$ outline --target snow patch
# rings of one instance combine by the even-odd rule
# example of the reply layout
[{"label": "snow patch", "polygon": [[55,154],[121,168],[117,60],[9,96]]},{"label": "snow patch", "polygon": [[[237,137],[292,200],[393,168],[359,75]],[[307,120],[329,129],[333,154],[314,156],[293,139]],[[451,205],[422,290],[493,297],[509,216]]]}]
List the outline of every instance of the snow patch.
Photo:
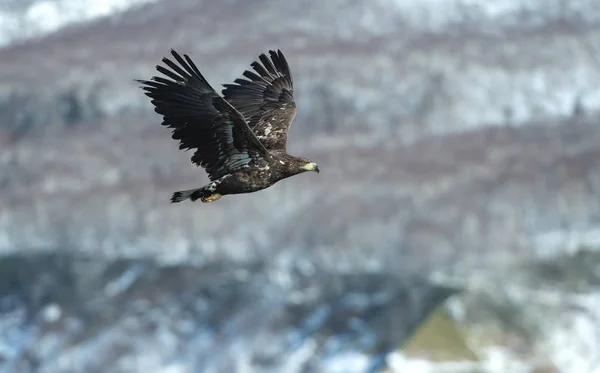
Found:
[{"label": "snow patch", "polygon": [[558,322],[558,327],[550,337],[550,344],[551,354],[549,354],[555,365],[561,372],[595,372],[600,371],[600,328],[598,327],[600,320],[600,293],[577,296],[576,307],[577,311],[572,312],[568,315]]},{"label": "snow patch", "polygon": [[533,236],[533,244],[537,257],[545,259],[549,259],[562,254],[575,254],[583,248],[590,250],[600,247],[600,227],[591,227],[587,229],[581,228],[572,231],[558,230],[547,231]]},{"label": "snow patch", "polygon": [[[426,29],[433,32],[439,32],[450,25],[472,22],[478,22],[488,26],[492,21],[500,26],[514,26],[518,23],[520,27],[535,27],[541,25],[549,19],[575,19],[582,23],[594,23],[600,19],[600,13],[590,9],[597,9],[595,0],[493,0],[482,1],[478,0],[425,0],[421,1],[407,0],[381,0],[381,3],[385,3],[390,9],[395,8],[405,15],[405,20],[413,27],[417,29]],[[485,31],[494,32],[493,28]],[[544,4],[543,8],[539,4]]]},{"label": "snow patch", "polygon": [[48,34],[72,23],[88,21],[97,18],[107,16],[124,11],[132,7],[158,1],[159,0],[106,0],[102,1],[90,0],[40,0],[19,8],[10,8],[6,6],[0,6],[0,47],[7,45],[15,41],[21,41],[29,38],[42,36]]},{"label": "snow patch", "polygon": [[409,358],[398,352],[394,352],[389,355],[387,360],[389,368],[385,373],[400,373],[404,372],[419,373],[462,373],[475,371],[481,368],[481,364],[477,362],[469,361],[441,362],[434,362],[422,359]]}]

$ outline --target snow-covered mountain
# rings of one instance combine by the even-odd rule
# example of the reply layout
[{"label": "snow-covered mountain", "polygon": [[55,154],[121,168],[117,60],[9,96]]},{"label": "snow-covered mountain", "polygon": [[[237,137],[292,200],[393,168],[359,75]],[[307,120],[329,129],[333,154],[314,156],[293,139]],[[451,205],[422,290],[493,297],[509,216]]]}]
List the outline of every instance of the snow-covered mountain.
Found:
[{"label": "snow-covered mountain", "polygon": [[[387,362],[388,372],[597,373],[600,353],[599,307],[600,157],[600,3],[596,0],[294,0],[179,0],[113,2],[0,0],[5,47],[0,49],[0,373],[145,372],[374,372]],[[319,161],[323,173],[282,182],[263,192],[226,198],[213,205],[167,203],[173,190],[201,185],[206,175],[189,163],[189,153],[179,152],[133,79],[154,76],[155,66],[171,47],[191,56],[214,87],[237,78],[259,52],[280,47],[287,55],[294,75],[298,112],[290,133],[290,151]],[[435,296],[440,282],[465,289],[447,302],[448,312],[417,343],[401,346],[411,325],[446,295]],[[398,275],[436,278],[438,285],[413,286]],[[440,357],[430,351],[447,336],[451,353]],[[415,369],[425,360],[432,369]]]},{"label": "snow-covered mountain", "polygon": [[0,5],[0,47],[15,42],[23,41],[29,38],[42,36],[55,31],[74,22],[85,22],[99,17],[106,16],[124,11],[128,9],[159,0],[29,0],[3,0]]}]

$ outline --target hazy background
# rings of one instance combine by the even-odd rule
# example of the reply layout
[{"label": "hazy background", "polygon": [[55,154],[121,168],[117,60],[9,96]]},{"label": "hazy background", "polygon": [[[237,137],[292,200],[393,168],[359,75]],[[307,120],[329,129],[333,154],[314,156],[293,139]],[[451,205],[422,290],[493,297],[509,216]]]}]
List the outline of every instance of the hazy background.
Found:
[{"label": "hazy background", "polygon": [[[158,372],[165,373],[226,372],[410,372],[599,373],[600,369],[600,4],[597,0],[329,0],[225,0],[221,1],[145,0],[0,0],[0,373]],[[259,193],[226,197],[213,204],[168,204],[171,192],[203,185],[208,179],[178,147],[133,79],[147,79],[171,48],[190,55],[215,89],[239,77],[262,52],[280,47],[292,67],[298,111],[289,139],[289,152],[316,160],[322,173],[296,176]]]}]

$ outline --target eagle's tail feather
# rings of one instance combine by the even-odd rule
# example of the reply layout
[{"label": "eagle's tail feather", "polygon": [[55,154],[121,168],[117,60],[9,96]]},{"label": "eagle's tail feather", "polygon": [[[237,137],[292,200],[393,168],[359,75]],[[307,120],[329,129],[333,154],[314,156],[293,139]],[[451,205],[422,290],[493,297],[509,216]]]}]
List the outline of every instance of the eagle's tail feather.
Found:
[{"label": "eagle's tail feather", "polygon": [[205,194],[211,194],[207,191],[203,193],[203,188],[195,188],[197,189],[192,189],[174,192],[171,199],[171,203],[176,203],[181,202],[187,199],[191,199],[191,201],[195,201],[200,198]]},{"label": "eagle's tail feather", "polygon": [[220,194],[214,193],[214,189],[210,190],[207,186],[204,187],[174,192],[171,198],[171,203],[177,203],[189,199],[193,202],[199,199],[206,203],[208,202],[212,202],[220,198],[221,196]]}]

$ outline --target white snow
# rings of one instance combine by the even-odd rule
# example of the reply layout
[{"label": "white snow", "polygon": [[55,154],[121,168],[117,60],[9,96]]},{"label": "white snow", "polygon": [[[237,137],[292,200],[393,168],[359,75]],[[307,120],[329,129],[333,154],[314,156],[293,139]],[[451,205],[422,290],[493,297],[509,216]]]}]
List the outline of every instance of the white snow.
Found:
[{"label": "white snow", "polygon": [[71,23],[87,21],[100,17],[106,16],[127,10],[129,8],[159,0],[105,0],[101,1],[91,0],[41,0],[27,5],[17,10],[9,7],[0,5],[0,47],[7,45],[15,41],[19,41],[34,37],[42,36],[55,31]]},{"label": "white snow", "polygon": [[[536,26],[542,23],[547,19],[577,19],[581,22],[586,23],[597,22],[600,16],[599,12],[589,10],[598,10],[596,0],[488,0],[484,1],[478,0],[379,0],[382,4],[401,11],[405,16],[405,20],[413,27],[419,29],[427,29],[434,32],[440,31],[453,24],[476,21],[485,24],[492,22],[497,22],[509,26],[518,21],[521,27]],[[516,15],[524,15],[527,17],[516,17]],[[541,8],[540,4],[546,5]]]}]

